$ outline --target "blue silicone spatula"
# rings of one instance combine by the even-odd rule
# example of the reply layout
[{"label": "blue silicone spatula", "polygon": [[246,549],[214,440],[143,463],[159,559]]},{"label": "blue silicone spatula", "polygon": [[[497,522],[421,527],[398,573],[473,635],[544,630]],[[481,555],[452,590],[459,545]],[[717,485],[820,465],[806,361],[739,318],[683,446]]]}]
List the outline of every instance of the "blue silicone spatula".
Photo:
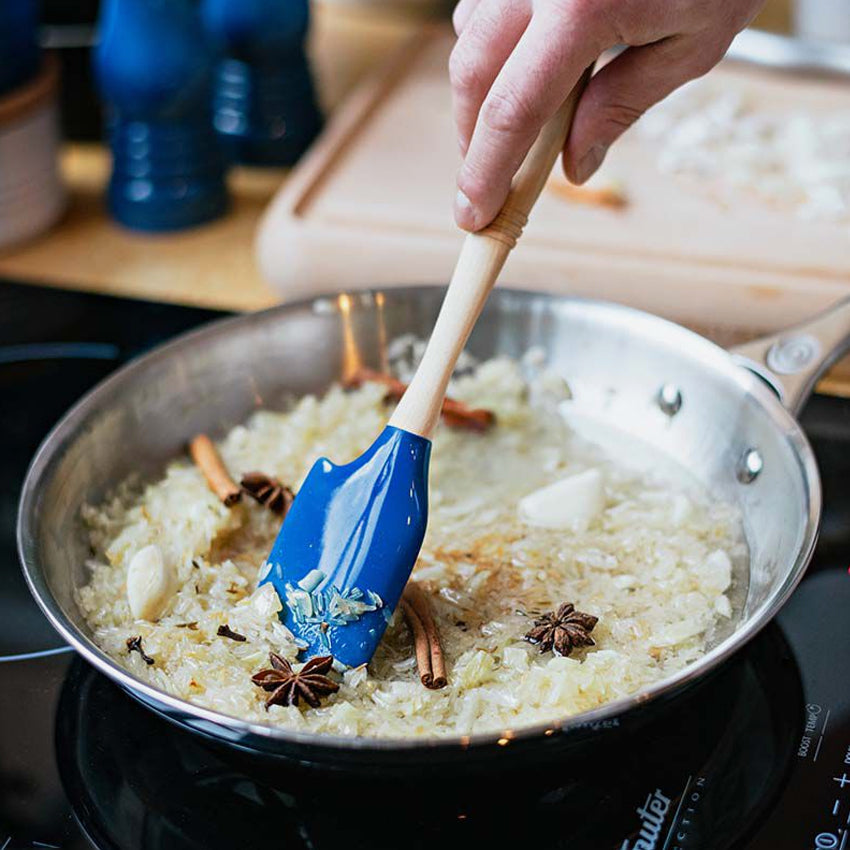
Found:
[{"label": "blue silicone spatula", "polygon": [[347,667],[369,662],[404,589],[419,552],[427,525],[430,439],[439,418],[443,398],[456,362],[510,251],[514,247],[565,143],[578,98],[590,74],[589,69],[558,112],[544,127],[517,174],[501,212],[487,228],[466,237],[434,329],[416,373],[384,430],[364,454],[341,467],[322,457],[314,464],[298,493],[269,556],[264,582],[272,582],[284,605],[280,616],[296,637],[308,645],[303,656],[330,655]]}]

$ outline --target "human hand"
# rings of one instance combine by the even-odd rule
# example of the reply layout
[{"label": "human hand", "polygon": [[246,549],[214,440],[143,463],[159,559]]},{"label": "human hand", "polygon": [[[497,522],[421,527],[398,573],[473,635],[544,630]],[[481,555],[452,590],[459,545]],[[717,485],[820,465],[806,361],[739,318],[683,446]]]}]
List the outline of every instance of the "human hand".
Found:
[{"label": "human hand", "polygon": [[477,231],[491,222],[504,203],[514,175],[544,123],[553,116],[581,75],[604,51],[621,43],[629,47],[604,67],[591,80],[579,102],[563,157],[566,176],[580,185],[600,166],[610,145],[650,107],[684,83],[707,72],[722,58],[735,35],[752,19],[765,0],[500,0],[459,0],[453,16],[458,39],[450,59],[455,121],[464,161],[458,174],[455,217],[460,228]]}]

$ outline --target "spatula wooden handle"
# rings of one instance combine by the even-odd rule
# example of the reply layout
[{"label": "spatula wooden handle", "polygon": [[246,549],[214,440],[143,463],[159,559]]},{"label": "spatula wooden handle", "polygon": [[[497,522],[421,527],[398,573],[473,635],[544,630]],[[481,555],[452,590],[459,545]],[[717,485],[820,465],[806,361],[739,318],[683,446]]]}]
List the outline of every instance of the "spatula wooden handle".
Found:
[{"label": "spatula wooden handle", "polygon": [[567,138],[577,103],[593,71],[589,67],[554,117],[544,126],[515,177],[507,199],[501,211],[487,228],[466,237],[449,286],[428,345],[414,377],[389,421],[390,425],[429,438],[436,426],[447,386],[458,359],[508,256],[522,233],[531,210],[542,191]]}]

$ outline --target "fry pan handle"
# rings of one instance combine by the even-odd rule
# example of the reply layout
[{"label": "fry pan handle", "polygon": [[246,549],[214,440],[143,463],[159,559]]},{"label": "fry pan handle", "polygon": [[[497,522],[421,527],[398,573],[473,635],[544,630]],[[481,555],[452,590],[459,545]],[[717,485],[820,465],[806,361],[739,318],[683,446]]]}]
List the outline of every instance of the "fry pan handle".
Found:
[{"label": "fry pan handle", "polygon": [[850,298],[846,298],[824,312],[807,321],[773,335],[756,339],[731,349],[730,353],[744,366],[757,374],[771,385],[786,408],[795,415],[799,413],[812,391],[818,378],[850,348]]}]

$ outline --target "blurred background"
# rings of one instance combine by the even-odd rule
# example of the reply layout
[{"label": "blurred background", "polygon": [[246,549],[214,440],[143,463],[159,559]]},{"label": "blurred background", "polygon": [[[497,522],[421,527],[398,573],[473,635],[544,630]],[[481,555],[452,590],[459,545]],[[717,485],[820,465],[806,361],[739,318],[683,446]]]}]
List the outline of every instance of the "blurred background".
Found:
[{"label": "blurred background", "polygon": [[[350,25],[352,29],[373,27],[375,42],[403,37],[406,26],[413,26],[424,18],[449,19],[454,4],[449,0],[322,0],[313,3],[317,25],[322,31],[314,34],[311,47],[321,61],[317,70],[324,84],[322,93],[328,107],[332,107],[373,63],[380,61],[380,47],[376,54],[367,48],[359,57],[356,42],[347,46],[337,42],[335,30]],[[56,50],[60,58],[63,82],[61,93],[63,136],[69,140],[92,141],[102,138],[101,112],[92,70],[91,49],[95,42],[99,0],[41,0],[39,40],[44,47]],[[793,0],[770,0],[754,25],[775,32],[791,32],[795,30],[808,35],[841,37],[841,31],[825,21],[823,26],[812,26],[807,19],[819,17],[809,12],[809,7],[819,4],[802,2],[795,6]],[[332,58],[321,42],[326,38],[331,42],[333,51],[348,54]],[[836,9],[845,2],[835,0]],[[2,0],[9,5],[19,0]],[[822,0],[820,8],[828,4]]]},{"label": "blurred background", "polygon": [[[335,23],[344,30],[347,23],[354,29],[374,27],[376,42],[402,36],[406,28],[425,18],[449,19],[454,4],[449,0],[322,0],[314,3],[314,13],[322,32],[313,36],[312,51],[319,51],[321,77],[324,84],[322,93],[329,108],[336,104],[370,65],[380,60],[380,47],[377,54],[367,48],[359,57],[356,42],[347,46],[335,42]],[[99,0],[41,0],[39,40],[44,47],[56,50],[60,58],[63,82],[61,93],[63,136],[69,140],[92,141],[102,138],[101,112],[92,70],[91,49],[95,42]],[[754,25],[775,32],[793,32],[795,28],[802,34],[841,37],[841,30],[827,25],[813,27],[807,19],[819,17],[808,11],[808,7],[817,4],[802,2],[795,6],[793,0],[770,0]],[[321,43],[327,37],[335,50],[347,54],[337,58],[328,56]],[[15,4],[19,0],[2,0],[7,4]],[[837,10],[843,0],[833,0]]]},{"label": "blurred background", "polygon": [[[448,83],[442,58],[450,45],[451,2],[433,0],[0,0],[0,133],[0,278],[229,309],[255,309],[320,289],[446,280],[458,240],[450,219],[451,187],[456,161],[448,105]],[[760,51],[806,72],[813,55],[804,45],[818,45],[815,63],[833,64],[827,89],[805,88],[805,73],[793,75],[803,108],[835,89],[835,66],[850,70],[850,4],[845,0],[770,0],[754,26],[787,36],[791,58],[775,45],[744,45],[761,63]],[[569,195],[569,187],[560,184],[559,229],[577,234],[568,252],[596,241],[607,254],[610,224],[647,219],[642,203],[659,192],[631,176],[635,166],[624,152],[591,196]],[[601,275],[571,264],[569,281],[557,266],[520,267],[520,257],[505,270],[508,282],[585,292],[624,300],[623,288],[599,291]],[[682,256],[710,259],[737,257],[736,227],[704,237],[704,245],[690,245],[691,223],[664,238],[681,241]],[[793,251],[782,269],[774,262],[775,244],[785,241],[769,211],[757,211],[757,226],[765,229],[764,274],[788,273],[799,287],[802,267]],[[811,231],[812,241],[799,249],[824,258],[815,278],[823,284],[815,305],[832,301],[834,285],[847,271],[820,249],[835,233]],[[693,317],[665,289],[637,304],[689,323]],[[405,263],[397,261],[407,246],[388,237],[386,224],[408,223],[424,237]],[[757,331],[795,317],[800,303],[791,300],[767,302]],[[393,108],[394,79],[415,80],[399,97],[421,98],[404,113]],[[755,99],[770,104],[785,82],[764,84],[754,71]],[[368,155],[344,135],[346,120],[369,140]],[[734,300],[714,318],[725,325],[741,311]],[[393,175],[404,175],[406,209],[389,209],[401,193]],[[833,194],[818,204],[846,204],[848,195]],[[441,44],[419,61],[435,31]],[[371,220],[378,236],[350,227],[356,217],[358,229]],[[364,248],[363,261],[351,261],[350,245]],[[329,127],[328,138],[313,146],[321,130]],[[432,250],[431,235],[439,236],[441,250]],[[680,264],[668,273],[682,277]]]}]

